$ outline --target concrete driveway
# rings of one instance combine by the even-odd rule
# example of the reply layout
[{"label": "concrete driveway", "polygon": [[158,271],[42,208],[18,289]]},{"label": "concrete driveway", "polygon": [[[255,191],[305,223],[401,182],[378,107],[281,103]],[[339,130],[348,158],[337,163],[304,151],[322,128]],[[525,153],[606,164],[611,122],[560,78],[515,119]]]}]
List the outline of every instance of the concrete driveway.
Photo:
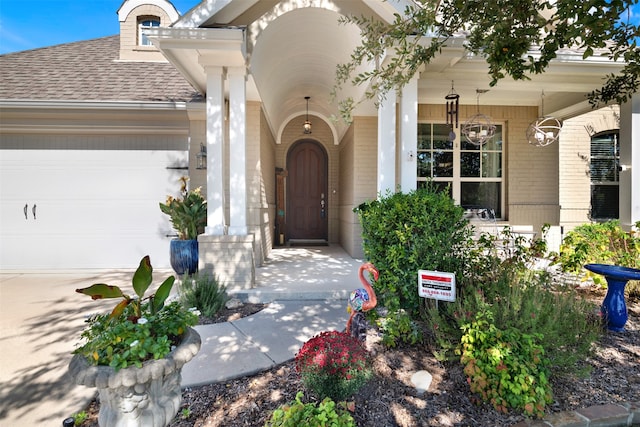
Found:
[{"label": "concrete driveway", "polygon": [[[113,305],[113,301],[94,301],[83,295],[75,293],[75,289],[99,282],[119,285],[129,289],[132,271],[84,272],[74,273],[0,273],[0,427],[27,426],[60,426],[65,418],[82,409],[96,390],[74,385],[66,375],[67,367],[84,325],[84,319],[91,313],[107,309]],[[154,272],[156,278],[163,277],[160,272]]]}]

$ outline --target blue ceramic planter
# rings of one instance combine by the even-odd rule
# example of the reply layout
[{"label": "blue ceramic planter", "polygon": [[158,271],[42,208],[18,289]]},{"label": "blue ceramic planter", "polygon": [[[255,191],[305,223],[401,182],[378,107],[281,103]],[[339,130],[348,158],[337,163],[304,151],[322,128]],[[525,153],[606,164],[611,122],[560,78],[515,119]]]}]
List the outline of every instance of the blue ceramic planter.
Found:
[{"label": "blue ceramic planter", "polygon": [[625,301],[624,290],[626,285],[629,280],[640,280],[640,270],[632,268],[619,266],[600,264],[588,264],[584,267],[590,271],[602,275],[606,278],[608,286],[606,295],[601,307],[601,312],[608,324],[608,329],[614,331],[623,331],[628,318],[627,306]]},{"label": "blue ceramic planter", "polygon": [[198,268],[198,243],[196,239],[190,240],[174,240],[176,239],[170,241],[170,262],[173,269],[177,275],[192,274],[196,272]]}]

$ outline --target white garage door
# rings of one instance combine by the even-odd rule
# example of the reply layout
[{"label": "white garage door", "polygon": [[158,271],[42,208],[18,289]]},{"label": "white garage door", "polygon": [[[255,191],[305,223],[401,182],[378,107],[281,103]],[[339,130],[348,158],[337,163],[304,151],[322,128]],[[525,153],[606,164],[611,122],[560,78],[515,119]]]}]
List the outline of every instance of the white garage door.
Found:
[{"label": "white garage door", "polygon": [[176,195],[179,189],[179,177],[188,172],[174,167],[187,165],[187,151],[106,150],[102,151],[75,150],[1,150],[0,156],[0,267],[4,270],[89,269],[135,268],[142,256],[149,255],[155,268],[169,268],[169,236],[173,233],[167,217],[159,211],[158,203],[165,201],[167,193]]}]

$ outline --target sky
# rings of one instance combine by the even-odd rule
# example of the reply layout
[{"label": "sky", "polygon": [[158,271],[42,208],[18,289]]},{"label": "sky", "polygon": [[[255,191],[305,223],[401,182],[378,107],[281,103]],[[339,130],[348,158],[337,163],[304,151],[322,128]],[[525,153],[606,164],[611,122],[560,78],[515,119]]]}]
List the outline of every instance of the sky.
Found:
[{"label": "sky", "polygon": [[[14,52],[119,34],[119,24],[117,12],[124,0],[0,0],[0,54]],[[181,15],[185,13],[198,4],[200,0],[170,0]]]},{"label": "sky", "polygon": [[[119,34],[119,24],[116,12],[124,0],[0,0],[0,54],[25,50]],[[197,0],[172,0],[173,4],[181,15],[185,13],[200,2]],[[636,5],[633,10],[633,18],[634,22],[640,22],[640,5]]]}]

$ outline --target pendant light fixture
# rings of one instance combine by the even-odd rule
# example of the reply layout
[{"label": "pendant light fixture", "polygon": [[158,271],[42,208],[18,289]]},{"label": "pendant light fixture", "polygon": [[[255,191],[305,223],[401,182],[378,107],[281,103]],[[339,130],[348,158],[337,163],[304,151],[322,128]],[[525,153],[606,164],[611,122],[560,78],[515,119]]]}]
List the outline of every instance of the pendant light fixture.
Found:
[{"label": "pendant light fixture", "polygon": [[310,96],[305,96],[306,104],[306,119],[303,126],[303,133],[306,134],[311,134],[311,122],[309,121],[308,110]]},{"label": "pendant light fixture", "polygon": [[496,126],[491,121],[489,117],[479,112],[479,96],[489,91],[485,89],[476,89],[477,97],[477,113],[467,120],[461,128],[461,132],[465,137],[468,142],[476,146],[484,145],[488,140],[494,136],[496,130]]},{"label": "pendant light fixture", "polygon": [[530,124],[526,131],[526,137],[529,144],[538,147],[544,147],[551,144],[559,139],[559,136],[562,126],[561,122],[554,117],[544,115],[544,91],[542,91],[541,100],[541,108],[542,116]]}]

